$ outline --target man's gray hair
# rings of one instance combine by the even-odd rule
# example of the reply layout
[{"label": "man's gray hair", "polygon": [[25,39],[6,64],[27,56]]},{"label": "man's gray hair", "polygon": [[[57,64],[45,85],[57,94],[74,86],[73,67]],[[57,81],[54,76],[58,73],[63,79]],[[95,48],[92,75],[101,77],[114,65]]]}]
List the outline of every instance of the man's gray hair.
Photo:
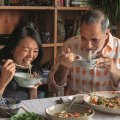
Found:
[{"label": "man's gray hair", "polygon": [[91,10],[89,11],[88,11],[84,14],[83,15],[81,19],[81,26],[83,23],[87,24],[91,24],[99,22],[101,22],[101,28],[103,32],[104,30],[108,29],[109,25],[109,19],[108,18],[102,11],[98,10]]}]

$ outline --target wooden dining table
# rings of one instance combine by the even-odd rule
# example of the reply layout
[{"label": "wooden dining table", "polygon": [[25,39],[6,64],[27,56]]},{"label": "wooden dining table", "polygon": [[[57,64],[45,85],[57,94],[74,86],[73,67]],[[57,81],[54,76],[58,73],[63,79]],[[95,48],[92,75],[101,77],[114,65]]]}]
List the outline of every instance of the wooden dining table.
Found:
[{"label": "wooden dining table", "polygon": [[[27,100],[23,100],[21,105],[23,106],[21,107],[24,107],[20,109],[18,113],[23,112],[24,112],[23,108],[25,109],[28,111],[38,113],[36,114],[44,115],[42,116],[46,117],[45,109],[50,106],[53,105],[57,104],[56,103],[56,100],[59,100],[61,98],[65,101],[67,102],[68,100],[68,96],[62,96],[58,97],[54,97],[46,98],[39,99]],[[110,114],[101,112],[95,111],[95,114],[92,120],[120,120],[120,115]],[[10,118],[0,118],[0,120],[10,120]]]}]

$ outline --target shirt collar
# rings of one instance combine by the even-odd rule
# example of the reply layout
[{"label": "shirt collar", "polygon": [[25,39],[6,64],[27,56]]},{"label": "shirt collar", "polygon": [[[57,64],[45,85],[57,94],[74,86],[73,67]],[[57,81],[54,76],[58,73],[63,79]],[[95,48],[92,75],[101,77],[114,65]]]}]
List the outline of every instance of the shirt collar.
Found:
[{"label": "shirt collar", "polygon": [[108,38],[108,42],[106,46],[109,46],[112,50],[114,47],[114,38],[111,33],[109,33]]}]

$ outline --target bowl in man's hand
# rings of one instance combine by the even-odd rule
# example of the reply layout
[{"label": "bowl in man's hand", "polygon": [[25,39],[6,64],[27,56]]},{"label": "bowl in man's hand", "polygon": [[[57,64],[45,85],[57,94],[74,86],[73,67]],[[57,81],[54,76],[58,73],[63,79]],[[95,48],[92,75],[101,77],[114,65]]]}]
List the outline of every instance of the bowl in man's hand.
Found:
[{"label": "bowl in man's hand", "polygon": [[98,59],[90,59],[92,60],[85,59],[82,59],[78,60],[80,66],[83,67],[91,69],[92,68],[96,67],[96,64]]}]

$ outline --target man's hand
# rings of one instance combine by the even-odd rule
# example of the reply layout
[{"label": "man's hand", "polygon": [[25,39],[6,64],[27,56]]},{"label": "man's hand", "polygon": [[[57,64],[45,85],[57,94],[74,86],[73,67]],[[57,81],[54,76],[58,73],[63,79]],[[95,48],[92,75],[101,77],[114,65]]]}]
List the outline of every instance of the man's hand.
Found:
[{"label": "man's hand", "polygon": [[108,57],[104,56],[102,56],[97,62],[97,63],[96,67],[101,68],[105,68],[109,70],[111,69],[112,63],[112,59]]},{"label": "man's hand", "polygon": [[68,48],[65,52],[61,52],[61,53],[57,59],[58,62],[63,66],[69,69],[71,68],[72,62],[76,60],[77,58],[78,60],[78,56],[70,51],[70,48]]},{"label": "man's hand", "polygon": [[14,62],[12,61],[14,60],[9,59],[5,61],[2,67],[1,72],[1,82],[4,83],[2,84],[6,86],[12,79],[14,75],[16,68],[16,66]]},{"label": "man's hand", "polygon": [[103,58],[99,58],[101,59],[97,61],[97,67],[101,68],[105,68],[109,70],[110,73],[113,80],[114,85],[118,86],[117,85],[119,84],[120,80],[120,69],[117,68],[115,63],[113,62],[111,58],[105,57],[101,57]]}]

